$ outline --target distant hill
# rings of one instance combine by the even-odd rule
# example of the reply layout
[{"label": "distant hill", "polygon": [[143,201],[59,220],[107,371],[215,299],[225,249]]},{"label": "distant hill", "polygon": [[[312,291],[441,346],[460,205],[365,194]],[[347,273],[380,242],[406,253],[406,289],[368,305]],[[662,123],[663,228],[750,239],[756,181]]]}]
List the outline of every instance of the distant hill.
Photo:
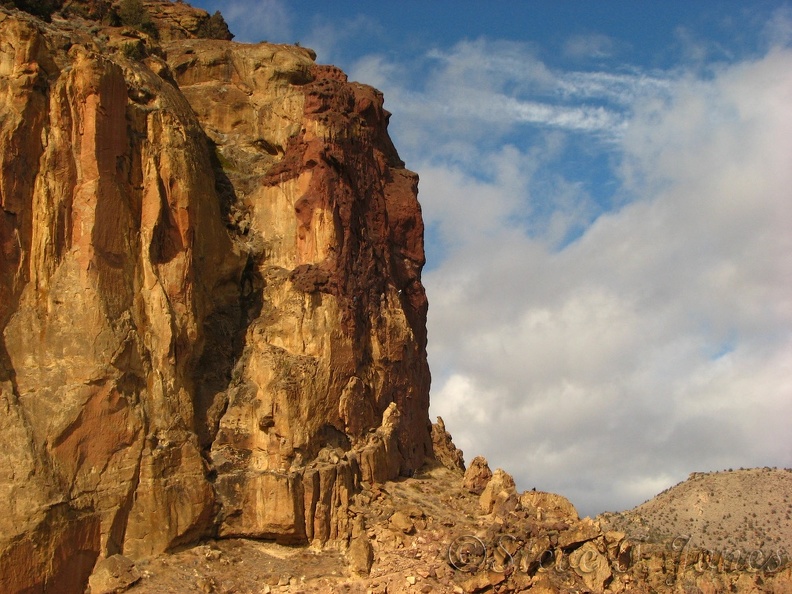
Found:
[{"label": "distant hill", "polygon": [[691,546],[724,551],[738,549],[745,551],[761,549],[766,552],[782,549],[792,553],[792,469],[778,469],[766,467],[705,473],[692,473],[688,479],[664,491],[648,501],[627,512],[603,514],[598,517],[604,529],[618,530],[653,542],[672,541],[677,537],[689,537]]}]

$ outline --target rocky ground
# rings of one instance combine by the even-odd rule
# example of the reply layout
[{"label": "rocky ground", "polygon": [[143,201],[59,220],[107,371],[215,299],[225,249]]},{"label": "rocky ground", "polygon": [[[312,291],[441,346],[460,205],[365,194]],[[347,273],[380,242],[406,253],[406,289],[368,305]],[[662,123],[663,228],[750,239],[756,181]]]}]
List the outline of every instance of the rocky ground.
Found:
[{"label": "rocky ground", "polygon": [[[350,508],[356,528],[350,544],[336,543],[310,547],[288,547],[266,542],[238,539],[210,541],[178,552],[123,567],[115,566],[114,573],[97,571],[92,579],[93,594],[131,586],[129,591],[138,594],[197,592],[213,593],[324,592],[377,593],[458,592],[546,593],[553,592],[676,592],[683,593],[750,592],[790,592],[792,575],[787,554],[772,556],[785,545],[741,558],[716,550],[705,551],[688,542],[672,538],[648,543],[644,535],[608,529],[616,516],[579,519],[573,506],[561,496],[537,491],[517,493],[509,475],[499,470],[491,473],[482,458],[474,460],[466,474],[437,465],[424,468],[411,477],[381,485],[364,484]],[[691,485],[683,483],[682,492],[688,491]],[[657,497],[668,499],[668,492]]]}]

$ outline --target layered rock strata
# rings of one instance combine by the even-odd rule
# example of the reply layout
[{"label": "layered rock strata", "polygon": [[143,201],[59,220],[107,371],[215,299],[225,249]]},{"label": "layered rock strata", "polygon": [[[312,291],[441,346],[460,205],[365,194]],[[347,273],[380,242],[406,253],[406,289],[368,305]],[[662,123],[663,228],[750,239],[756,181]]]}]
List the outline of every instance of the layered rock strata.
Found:
[{"label": "layered rock strata", "polygon": [[11,506],[0,518],[0,591],[80,591],[97,561],[118,554],[138,559],[210,536],[244,536],[299,543],[349,537],[353,521],[347,503],[362,481],[379,482],[410,473],[431,455],[425,322],[427,302],[419,277],[424,260],[416,175],[405,169],[389,139],[381,94],[369,87],[349,82],[339,69],[317,65],[309,49],[194,39],[163,29],[161,45],[140,31],[76,20],[45,23],[22,13],[0,9],[0,436],[0,497]]}]

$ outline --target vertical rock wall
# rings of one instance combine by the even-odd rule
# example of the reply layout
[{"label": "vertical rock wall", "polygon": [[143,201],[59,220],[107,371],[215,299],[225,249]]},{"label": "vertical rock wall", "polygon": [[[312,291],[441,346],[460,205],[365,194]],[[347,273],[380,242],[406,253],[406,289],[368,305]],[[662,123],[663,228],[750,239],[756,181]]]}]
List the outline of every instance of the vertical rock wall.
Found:
[{"label": "vertical rock wall", "polygon": [[[207,535],[241,535],[292,542],[346,538],[351,530],[347,502],[361,481],[383,481],[419,467],[431,452],[425,331],[426,299],[420,280],[423,229],[416,194],[417,177],[404,168],[387,135],[381,94],[351,82],[336,68],[317,66],[310,52],[300,48],[185,39],[158,45],[134,32],[55,20],[50,24],[0,8],[0,440],[0,497],[11,505],[0,518],[0,591],[78,591],[97,560],[118,553],[138,557],[155,554]],[[124,48],[143,42],[148,56],[135,61]]]},{"label": "vertical rock wall", "polygon": [[[220,534],[274,537],[289,540],[334,538],[348,528],[344,503],[360,475],[391,478],[420,466],[431,449],[427,417],[429,377],[425,356],[426,297],[419,279],[424,257],[416,175],[405,170],[386,133],[388,114],[382,109],[382,96],[372,88],[348,82],[339,69],[315,65],[309,51],[268,45],[234,46],[225,42],[178,43],[166,45],[172,72],[215,146],[217,162],[223,166],[219,191],[225,200],[230,224],[248,255],[241,316],[247,326],[234,362],[230,386],[202,397],[210,430],[211,456],[218,473],[216,485],[223,508]],[[365,457],[362,472],[353,451],[367,449],[392,451],[390,464]],[[380,429],[385,411],[395,403],[392,426]],[[290,513],[273,515],[273,500]],[[330,474],[316,470],[329,461],[333,469]]]}]

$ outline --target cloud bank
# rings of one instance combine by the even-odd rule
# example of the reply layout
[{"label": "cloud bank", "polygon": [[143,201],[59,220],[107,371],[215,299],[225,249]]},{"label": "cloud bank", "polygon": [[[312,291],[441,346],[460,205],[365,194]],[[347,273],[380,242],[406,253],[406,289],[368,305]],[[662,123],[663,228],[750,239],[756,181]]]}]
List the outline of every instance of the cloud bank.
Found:
[{"label": "cloud bank", "polygon": [[[531,182],[541,168],[554,166],[547,152],[509,148],[471,158],[495,168],[495,173],[482,182],[473,166],[421,164],[421,197],[428,224],[444,247],[444,262],[424,275],[430,299],[430,360],[435,378],[431,410],[442,416],[469,459],[480,452],[513,473],[520,487],[557,491],[569,496],[585,514],[634,506],[695,471],[759,465],[789,465],[792,460],[792,314],[792,87],[792,51],[775,49],[763,58],[722,67],[706,78],[684,75],[651,84],[655,90],[621,93],[623,126],[612,149],[620,157],[617,175],[623,202],[606,210],[569,183],[546,188],[541,196]],[[553,203],[541,234],[522,223],[541,200]],[[576,239],[558,248],[557,238],[575,222],[586,226]],[[629,87],[642,86],[638,76]]]}]

